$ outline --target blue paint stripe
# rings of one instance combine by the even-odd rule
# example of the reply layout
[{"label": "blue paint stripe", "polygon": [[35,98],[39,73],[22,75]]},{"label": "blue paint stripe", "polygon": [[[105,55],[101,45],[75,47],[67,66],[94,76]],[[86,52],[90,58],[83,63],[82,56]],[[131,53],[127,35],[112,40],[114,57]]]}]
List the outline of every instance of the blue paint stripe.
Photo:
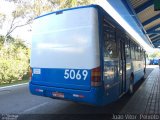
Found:
[{"label": "blue paint stripe", "polygon": [[[32,79],[31,81],[36,84],[48,86],[61,87],[67,88],[80,89],[80,88],[85,90],[89,90],[91,85],[91,70],[85,69],[66,69],[44,68],[40,68],[40,70],[39,74],[35,73],[34,72],[34,68],[32,68],[33,73],[32,74]],[[78,77],[79,75],[79,79]]]}]

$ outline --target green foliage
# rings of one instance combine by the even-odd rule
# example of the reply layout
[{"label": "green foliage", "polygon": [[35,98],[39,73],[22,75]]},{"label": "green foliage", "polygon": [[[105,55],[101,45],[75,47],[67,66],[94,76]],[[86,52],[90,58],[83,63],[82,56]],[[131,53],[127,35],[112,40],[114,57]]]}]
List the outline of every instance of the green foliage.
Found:
[{"label": "green foliage", "polygon": [[[56,6],[53,6],[51,2],[48,0],[34,0],[34,2],[31,8],[33,9],[30,11],[33,11],[33,17],[36,17],[44,13],[53,11],[53,8]],[[58,3],[56,2],[57,0],[54,1],[55,4],[54,5]]]},{"label": "green foliage", "polygon": [[3,44],[0,48],[0,79],[0,84],[8,83],[12,83],[14,81],[23,79],[21,78],[28,73],[29,61],[29,49],[19,40],[13,40],[15,41],[4,46]]},{"label": "green foliage", "polygon": [[5,22],[6,16],[4,14],[0,13],[0,28],[2,28],[3,24],[4,20]]},{"label": "green foliage", "polygon": [[[21,40],[15,39],[11,36],[13,31],[19,27],[22,27],[26,25],[30,24],[33,18],[44,13],[44,12],[48,12],[65,8],[76,7],[76,6],[85,5],[93,3],[94,0],[36,0],[32,1],[24,0],[10,0],[10,2],[14,2],[15,6],[16,6],[14,11],[13,11],[11,15],[13,17],[7,17],[4,13],[0,13],[0,29],[3,29],[4,26],[7,30],[6,34],[3,36],[0,35],[0,84],[13,83],[11,82],[19,80],[23,78],[25,78],[24,77],[28,71],[29,63],[29,55],[30,51],[29,50],[24,44]],[[9,26],[9,28],[7,28],[3,25],[5,21],[7,21]]]},{"label": "green foliage", "polygon": [[66,2],[65,0],[65,4],[61,7],[64,8],[69,8],[78,6],[83,5],[85,5],[93,3],[93,0],[67,0]]},{"label": "green foliage", "polygon": [[31,8],[32,10],[30,11],[33,11],[34,17],[38,16],[45,13],[57,10],[68,8],[75,7],[77,6],[90,4],[94,3],[95,0],[34,0],[34,2]]},{"label": "green foliage", "polygon": [[156,58],[160,58],[160,51],[157,51],[149,55],[150,60],[151,59]]},{"label": "green foliage", "polygon": [[0,50],[3,45],[4,41],[4,37],[2,36],[0,36]]},{"label": "green foliage", "polygon": [[59,7],[55,8],[58,10],[59,9],[69,8],[76,7],[78,6],[91,4],[95,2],[95,0],[47,0],[51,2],[54,7],[55,5]]}]

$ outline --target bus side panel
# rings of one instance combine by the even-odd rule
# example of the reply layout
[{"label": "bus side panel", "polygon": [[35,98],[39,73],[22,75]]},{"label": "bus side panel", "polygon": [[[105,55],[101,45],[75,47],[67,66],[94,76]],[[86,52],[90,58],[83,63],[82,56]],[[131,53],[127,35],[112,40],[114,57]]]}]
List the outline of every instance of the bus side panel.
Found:
[{"label": "bus side panel", "polygon": [[144,64],[143,63],[145,62],[141,61],[134,61],[134,84],[138,82],[144,75]]}]

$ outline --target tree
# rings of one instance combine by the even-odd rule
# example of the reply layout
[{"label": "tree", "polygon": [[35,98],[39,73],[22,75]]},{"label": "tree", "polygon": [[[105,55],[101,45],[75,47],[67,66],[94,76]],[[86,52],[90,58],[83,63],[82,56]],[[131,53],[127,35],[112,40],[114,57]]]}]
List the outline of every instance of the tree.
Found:
[{"label": "tree", "polygon": [[[36,0],[32,1],[24,0],[9,0],[9,2],[13,2],[14,3],[16,7],[15,8],[12,12],[10,16],[3,14],[5,13],[0,13],[0,29],[7,28],[6,34],[4,35],[0,35],[0,59],[1,57],[0,64],[0,84],[6,83],[10,83],[16,80],[20,79],[28,72],[29,62],[29,50],[20,39],[16,39],[12,37],[12,34],[15,29],[19,28],[32,23],[32,20],[36,17],[44,13],[49,12],[56,10],[84,5],[90,4],[94,2],[94,0]],[[4,44],[6,43],[10,45],[6,47]],[[7,27],[6,25],[8,25],[8,29]]]},{"label": "tree", "polygon": [[57,10],[67,8],[76,7],[82,5],[86,5],[91,4],[95,2],[95,0],[47,0],[50,1],[55,8],[55,10]]},{"label": "tree", "polygon": [[32,9],[34,13],[34,17],[41,15],[43,13],[49,12],[61,9],[75,7],[77,6],[90,4],[94,2],[96,0],[34,0],[34,2],[32,8]]},{"label": "tree", "polygon": [[3,22],[5,21],[6,16],[2,13],[0,13],[0,30],[3,26]]},{"label": "tree", "polygon": [[[27,25],[31,23],[34,18],[42,14],[43,13],[50,12],[54,10],[57,10],[66,8],[75,7],[77,6],[90,4],[94,2],[96,0],[36,0],[32,1],[24,0],[10,0],[10,2],[14,2],[15,6],[16,6],[14,11],[12,11],[12,13],[11,17],[6,16],[8,15],[0,14],[0,27],[2,27],[4,22],[5,23],[8,25],[8,30],[6,31],[4,43],[6,43],[9,39],[6,38],[11,35],[14,30],[20,27],[26,26]],[[5,27],[7,27],[6,25]]]},{"label": "tree", "polygon": [[[1,46],[0,53],[0,59],[1,57],[0,64],[0,84],[8,83],[12,83],[14,81],[21,80],[24,75],[28,72],[29,62],[29,50],[20,39],[16,39],[12,38],[14,42],[10,43],[10,46],[7,48],[3,46]],[[1,39],[4,39],[2,36]]]},{"label": "tree", "polygon": [[156,58],[160,58],[160,51],[155,51],[154,53],[150,54],[149,53],[149,58],[152,59]]},{"label": "tree", "polygon": [[14,2],[15,9],[9,14],[3,13],[0,14],[0,25],[1,29],[6,30],[4,34],[3,35],[5,39],[4,38],[4,43],[8,42],[11,39],[8,39],[8,36],[11,36],[12,32],[16,29],[20,27],[22,27],[31,23],[33,19],[33,12],[30,11],[32,11],[31,6],[31,2],[26,0],[10,0],[9,2],[10,4]]},{"label": "tree", "polygon": [[12,32],[16,29],[20,27],[26,26],[27,25],[31,23],[33,19],[32,16],[29,15],[29,11],[31,11],[26,8],[30,7],[24,4],[23,5],[25,6],[19,5],[17,6],[15,10],[15,11],[12,12],[12,16],[9,29],[8,30],[5,36],[6,39],[9,35],[11,35]]},{"label": "tree", "polygon": [[52,6],[51,2],[48,0],[34,0],[34,2],[32,6],[32,8],[34,16],[32,17],[36,17],[46,12],[50,12],[53,11],[54,6]]}]

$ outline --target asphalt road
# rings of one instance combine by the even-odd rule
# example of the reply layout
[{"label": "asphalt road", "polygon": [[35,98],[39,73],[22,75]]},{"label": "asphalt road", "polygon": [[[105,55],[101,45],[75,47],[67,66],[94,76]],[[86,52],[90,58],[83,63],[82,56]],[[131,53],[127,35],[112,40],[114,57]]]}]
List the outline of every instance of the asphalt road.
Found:
[{"label": "asphalt road", "polygon": [[[0,119],[4,119],[6,114],[16,114],[20,115],[22,114],[24,115],[23,118],[28,119],[34,118],[35,119],[33,120],[42,118],[41,116],[45,117],[47,115],[54,115],[54,117],[56,116],[60,118],[60,117],[64,118],[64,115],[71,115],[72,119],[74,115],[83,115],[85,114],[91,116],[95,118],[94,115],[101,115],[99,114],[108,115],[114,113],[120,113],[121,111],[129,100],[132,98],[126,95],[117,101],[113,103],[103,107],[96,107],[87,105],[79,104],[68,101],[59,100],[48,98],[43,97],[39,96],[35,96],[30,94],[28,88],[28,84],[26,84],[20,86],[0,89],[0,113],[1,115]],[[148,68],[147,71],[147,75],[154,69],[152,68]],[[35,116],[39,118],[35,118],[32,116]],[[142,80],[141,84],[145,80]],[[12,117],[14,116],[10,116],[8,117]],[[30,116],[29,118],[27,117]],[[82,116],[85,117],[87,116]]]}]

